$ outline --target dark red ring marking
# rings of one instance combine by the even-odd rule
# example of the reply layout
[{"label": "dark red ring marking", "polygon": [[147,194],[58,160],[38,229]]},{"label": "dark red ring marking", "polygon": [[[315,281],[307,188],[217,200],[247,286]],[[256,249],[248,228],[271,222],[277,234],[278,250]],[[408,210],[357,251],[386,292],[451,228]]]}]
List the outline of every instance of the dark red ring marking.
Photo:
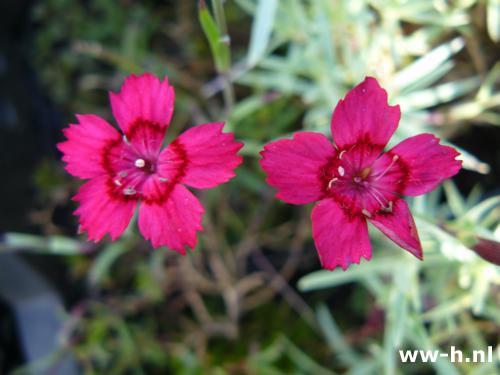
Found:
[{"label": "dark red ring marking", "polygon": [[[133,195],[126,195],[121,192],[113,182],[115,172],[110,161],[111,150],[125,142],[120,134],[119,138],[109,141],[101,151],[101,164],[108,174],[107,187],[108,185],[108,196],[113,199],[119,200],[125,202],[136,201],[140,199],[147,204],[163,204],[169,197],[174,188],[186,174],[187,167],[189,162],[187,157],[187,153],[184,146],[178,140],[174,140],[169,146],[172,150],[177,155],[181,162],[173,178],[166,182],[165,190],[160,197],[151,198],[145,197],[140,193]],[[134,138],[136,133],[141,126],[146,126],[152,129],[156,132],[164,132],[165,128],[158,124],[137,119],[127,132],[127,138],[130,140]]]}]

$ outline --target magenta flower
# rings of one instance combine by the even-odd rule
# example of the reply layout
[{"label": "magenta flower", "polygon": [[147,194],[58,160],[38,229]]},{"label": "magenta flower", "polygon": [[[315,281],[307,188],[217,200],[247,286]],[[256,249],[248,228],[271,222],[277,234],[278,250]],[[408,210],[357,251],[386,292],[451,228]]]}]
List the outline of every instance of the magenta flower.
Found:
[{"label": "magenta flower", "polygon": [[267,182],[278,190],[276,197],[291,204],[304,204],[319,201],[312,211],[312,233],[322,266],[331,270],[340,265],[344,270],[352,263],[359,263],[361,257],[370,260],[371,250],[366,220],[370,222],[398,245],[422,260],[422,249],[415,224],[407,204],[401,197],[419,195],[431,191],[443,180],[456,174],[461,167],[461,161],[455,160],[459,153],[451,147],[439,145],[439,139],[430,134],[421,134],[405,140],[387,152],[382,152],[398,125],[400,118],[400,106],[388,106],[386,90],[382,89],[374,78],[369,77],[347,94],[344,100],[340,100],[333,113],[331,127],[335,146],[321,133],[303,132],[297,133],[292,140],[279,140],[265,146],[260,163],[268,176]]},{"label": "magenta flower", "polygon": [[233,141],[233,133],[222,133],[223,123],[206,124],[190,128],[162,150],[162,143],[173,113],[174,91],[167,78],[163,81],[147,73],[138,77],[133,75],[127,78],[119,94],[110,93],[111,107],[115,118],[124,135],[98,116],[92,115],[77,115],[78,123],[63,130],[68,140],[57,145],[63,153],[67,171],[73,175],[89,181],[84,184],[74,198],[80,205],[75,214],[79,216],[81,230],[87,232],[89,240],[100,241],[108,232],[113,240],[122,234],[128,225],[139,202],[138,226],[145,238],[151,241],[155,248],[164,245],[184,255],[185,246],[194,247],[197,241],[196,232],[203,229],[201,222],[204,209],[198,200],[183,184],[196,188],[210,188],[225,182],[234,176],[233,170],[243,161],[237,152],[244,144]]}]

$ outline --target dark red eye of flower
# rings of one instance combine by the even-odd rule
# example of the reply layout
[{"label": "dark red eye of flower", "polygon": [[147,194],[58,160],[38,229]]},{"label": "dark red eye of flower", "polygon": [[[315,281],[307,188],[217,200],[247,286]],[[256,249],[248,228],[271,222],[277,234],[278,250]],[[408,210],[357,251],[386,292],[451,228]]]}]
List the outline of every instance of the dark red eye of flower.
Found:
[{"label": "dark red eye of flower", "polygon": [[400,119],[400,106],[388,106],[387,95],[374,78],[369,77],[347,94],[344,100],[340,100],[333,113],[331,129],[335,142],[334,146],[323,134],[307,132],[297,133],[292,140],[279,140],[265,146],[260,163],[268,176],[267,182],[278,190],[276,197],[293,204],[303,204],[319,201],[312,211],[313,236],[323,267],[331,270],[340,265],[344,270],[352,263],[359,263],[361,258],[371,259],[371,250],[366,221],[368,220],[396,243],[416,256],[422,259],[422,251],[415,224],[407,205],[402,196],[407,195],[411,196],[423,194],[432,190],[443,180],[456,174],[461,166],[461,162],[455,159],[459,154],[453,148],[439,145],[439,139],[430,134],[422,134],[407,139],[383,154],[385,146],[396,129]]},{"label": "dark red eye of flower", "polygon": [[204,210],[197,198],[185,188],[183,184],[197,188],[209,188],[225,182],[234,176],[233,172],[243,159],[236,152],[244,145],[233,141],[232,133],[222,133],[223,123],[216,123],[197,126],[188,130],[162,150],[162,143],[173,113],[174,91],[166,78],[163,82],[149,73],[138,77],[133,75],[127,78],[119,94],[110,93],[113,114],[123,133],[118,131],[99,117],[92,115],[77,115],[78,123],[63,130],[68,140],[58,145],[69,173],[89,181],[81,187],[74,199],[80,202],[80,206],[75,213],[79,216],[81,229],[87,232],[89,239],[98,241],[108,232],[113,240],[124,232],[139,202],[140,206],[138,219],[140,231],[156,247],[163,245],[184,254],[185,246],[194,247],[197,241],[196,232],[202,229],[201,218]]}]

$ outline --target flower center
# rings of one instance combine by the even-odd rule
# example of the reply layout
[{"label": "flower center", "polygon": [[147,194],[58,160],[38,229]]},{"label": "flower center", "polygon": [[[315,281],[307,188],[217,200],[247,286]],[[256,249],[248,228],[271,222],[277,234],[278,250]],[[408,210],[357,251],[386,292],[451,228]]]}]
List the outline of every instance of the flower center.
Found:
[{"label": "flower center", "polygon": [[152,155],[146,156],[131,143],[125,141],[112,151],[114,154],[113,172],[114,176],[112,180],[116,192],[130,198],[138,198],[151,189],[154,191],[159,190],[151,186],[153,186],[158,183],[163,186],[167,179],[157,174],[156,156]]},{"label": "flower center", "polygon": [[378,212],[392,212],[393,201],[398,198],[398,192],[404,177],[404,170],[398,161],[399,157],[395,155],[380,155],[380,150],[368,145],[355,145],[348,149],[340,151],[337,156],[325,170],[325,180],[327,193],[338,201],[350,214],[362,215],[369,217]]}]

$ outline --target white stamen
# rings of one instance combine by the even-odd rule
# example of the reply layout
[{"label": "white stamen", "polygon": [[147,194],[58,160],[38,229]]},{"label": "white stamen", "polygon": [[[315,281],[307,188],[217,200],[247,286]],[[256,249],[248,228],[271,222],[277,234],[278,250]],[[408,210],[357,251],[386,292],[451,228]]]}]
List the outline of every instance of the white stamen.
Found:
[{"label": "white stamen", "polygon": [[127,195],[132,195],[136,194],[136,190],[132,188],[128,187],[130,188],[125,188],[123,191],[124,194]]},{"label": "white stamen", "polygon": [[161,182],[165,182],[169,180],[166,178],[160,177],[159,180]]},{"label": "white stamen", "polygon": [[126,177],[128,175],[127,172],[122,171],[117,174],[121,177]]},{"label": "white stamen", "polygon": [[377,189],[372,186],[368,186],[369,190],[368,191],[375,199],[379,205],[383,208],[386,205],[387,201],[383,194],[377,190]]},{"label": "white stamen", "polygon": [[366,209],[362,209],[362,213],[366,216],[370,218],[371,216],[370,211],[369,213]]},{"label": "white stamen", "polygon": [[142,159],[138,159],[134,161],[136,162],[134,163],[137,168],[143,168],[146,164],[144,160]]},{"label": "white stamen", "polygon": [[341,151],[339,155],[339,159],[342,159],[343,155],[346,151],[347,150],[342,150],[344,151]]},{"label": "white stamen", "polygon": [[397,160],[399,159],[398,155],[394,155],[390,164],[383,172],[376,177],[373,181],[376,181],[383,177],[392,167]]},{"label": "white stamen", "polygon": [[345,172],[344,168],[341,166],[338,167],[338,172],[340,176],[344,176]]},{"label": "white stamen", "polygon": [[119,179],[115,179],[114,182],[117,186],[121,186],[122,184],[120,180]]},{"label": "white stamen", "polygon": [[333,178],[333,179],[329,181],[328,186],[328,187],[330,190],[334,182],[338,180],[338,178]]},{"label": "white stamen", "polygon": [[130,143],[126,136],[124,134],[123,136],[123,140],[126,144],[130,144]]}]

